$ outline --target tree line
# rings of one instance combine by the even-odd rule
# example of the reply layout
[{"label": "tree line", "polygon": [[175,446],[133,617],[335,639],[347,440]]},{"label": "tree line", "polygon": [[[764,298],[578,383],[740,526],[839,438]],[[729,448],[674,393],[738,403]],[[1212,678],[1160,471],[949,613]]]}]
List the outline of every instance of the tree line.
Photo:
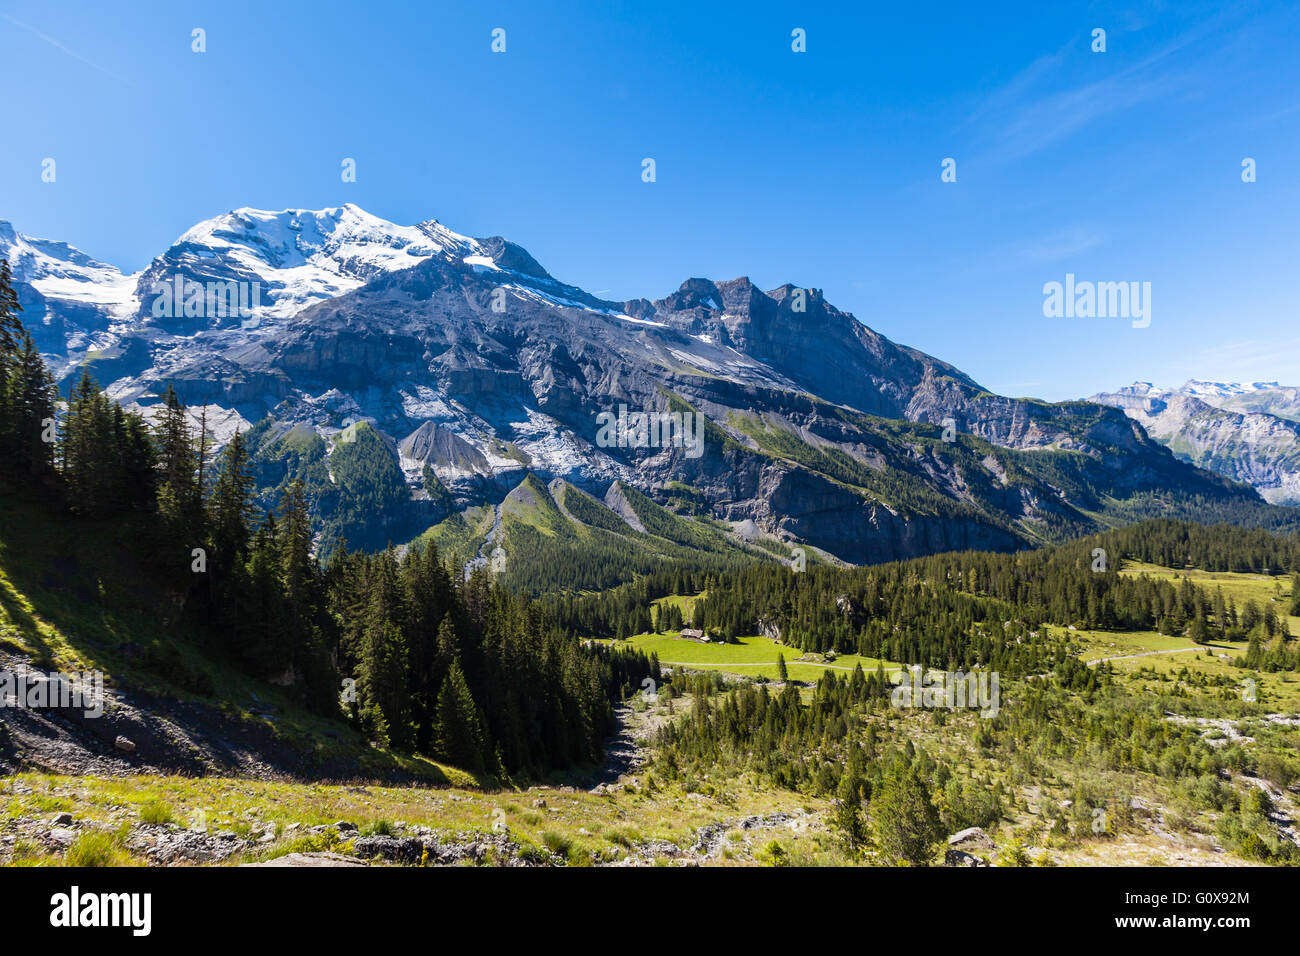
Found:
[{"label": "tree line", "polygon": [[[1169,520],[1155,520],[1062,545],[1019,553],[956,552],[866,567],[842,568],[818,565],[800,573],[781,565],[760,562],[730,573],[681,570],[649,576],[605,593],[552,601],[563,626],[577,634],[618,638],[651,631],[677,630],[685,623],[733,638],[766,633],[801,651],[847,653],[947,669],[984,666],[1012,676],[1049,670],[1064,658],[1065,649],[1047,628],[1152,630],[1205,643],[1214,640],[1251,640],[1250,666],[1293,670],[1300,664],[1285,613],[1300,614],[1300,538],[1220,525],[1209,527]],[[1237,601],[1214,583],[1119,572],[1125,560],[1221,570],[1251,568],[1276,574],[1279,599],[1285,581],[1289,586],[1288,601]],[[664,595],[700,593],[686,622],[669,611],[651,615],[651,603]]]}]

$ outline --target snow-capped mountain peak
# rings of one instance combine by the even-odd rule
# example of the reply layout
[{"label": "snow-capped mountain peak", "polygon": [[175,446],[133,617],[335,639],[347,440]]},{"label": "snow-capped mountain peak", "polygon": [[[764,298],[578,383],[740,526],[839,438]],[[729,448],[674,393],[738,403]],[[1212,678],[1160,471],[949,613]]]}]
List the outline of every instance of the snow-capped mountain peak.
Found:
[{"label": "snow-capped mountain peak", "polygon": [[215,266],[227,277],[260,282],[261,309],[255,310],[264,318],[289,317],[311,304],[349,292],[381,274],[411,267],[438,254],[476,254],[478,244],[431,221],[415,226],[398,225],[371,214],[350,202],[339,207],[318,210],[290,209],[270,211],[244,207],[196,224],[182,235],[151,267],[150,273],[178,272],[198,278],[209,276]]},{"label": "snow-capped mountain peak", "polygon": [[95,259],[75,247],[60,241],[35,238],[17,232],[9,221],[0,220],[0,257],[8,260],[15,280],[29,284],[46,297],[86,303],[97,303],[105,301],[122,302],[129,298],[129,278],[115,267]]},{"label": "snow-capped mountain peak", "polygon": [[[243,206],[191,226],[143,271],[129,275],[65,243],[28,237],[0,219],[0,257],[10,260],[28,323],[42,351],[52,358],[91,349],[110,351],[121,337],[143,326],[159,325],[160,331],[187,336],[214,325],[243,324],[246,328],[291,317],[306,307],[351,292],[382,275],[410,268],[432,257],[443,256],[454,262],[512,271],[517,254],[497,241],[482,243],[454,232],[433,219],[409,226],[388,222],[350,202],[333,208],[266,210]],[[190,283],[240,283],[250,305],[248,312],[213,323],[211,316],[180,316],[178,308],[165,308],[161,320],[155,308],[161,295]]]},{"label": "snow-capped mountain peak", "polygon": [[1199,380],[1190,380],[1178,391],[1184,394],[1203,399],[1214,398],[1226,398],[1246,394],[1251,392],[1281,387],[1278,382],[1256,382],[1244,384],[1239,382],[1219,382]]},{"label": "snow-capped mountain peak", "polygon": [[10,222],[0,219],[0,258],[8,258],[15,278],[28,282],[51,276],[73,278],[93,273],[100,275],[120,275],[120,271],[87,255],[75,247],[61,241],[40,239],[18,233]]},{"label": "snow-capped mountain peak", "polygon": [[1190,380],[1178,388],[1170,388],[1156,385],[1150,382],[1140,381],[1118,388],[1114,394],[1151,398],[1167,398],[1178,395],[1196,398],[1211,404],[1224,400],[1261,391],[1282,388],[1278,382],[1254,382],[1250,383],[1230,382],[1220,382],[1204,380]]},{"label": "snow-capped mountain peak", "polygon": [[326,259],[334,260],[342,273],[365,271],[368,265],[375,272],[404,267],[426,257],[458,248],[471,241],[433,222],[416,226],[402,226],[380,218],[349,202],[339,207],[316,210],[292,209],[269,211],[243,207],[194,225],[172,247],[187,245],[226,252],[242,248],[251,250],[272,268],[290,268],[311,262],[323,265]]},{"label": "snow-capped mountain peak", "polygon": [[1150,398],[1158,398],[1169,394],[1171,390],[1155,385],[1151,382],[1137,381],[1130,385],[1117,388],[1117,394]]}]

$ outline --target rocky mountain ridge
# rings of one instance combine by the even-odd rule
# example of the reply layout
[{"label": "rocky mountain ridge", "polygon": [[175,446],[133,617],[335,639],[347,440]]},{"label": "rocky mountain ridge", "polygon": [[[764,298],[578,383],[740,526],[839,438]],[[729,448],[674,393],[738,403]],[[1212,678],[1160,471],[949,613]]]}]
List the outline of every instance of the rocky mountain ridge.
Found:
[{"label": "rocky mountain ridge", "polygon": [[[196,414],[201,407],[218,446],[236,429],[249,429],[266,505],[289,480],[302,477],[318,505],[322,532],[368,548],[410,540],[474,509],[493,509],[532,475],[544,485],[560,479],[603,503],[612,488],[632,488],[689,521],[757,529],[776,558],[798,543],[847,562],[872,562],[959,548],[1007,549],[1093,531],[1102,524],[1199,509],[1267,524],[1271,516],[1253,491],[1178,461],[1119,409],[1083,402],[1053,404],[994,395],[947,362],[893,342],[826,301],[820,290],[787,284],[765,292],[743,277],[721,282],[692,277],[664,298],[608,302],[553,277],[522,248],[500,237],[470,239],[429,220],[411,228],[385,222],[351,205],[329,210],[235,211],[193,227],[137,276],[126,277],[72,249],[7,233],[0,255],[24,255],[16,272],[27,321],[40,329],[42,349],[65,384],[85,367],[121,402],[149,410],[171,384]],[[257,285],[258,297],[245,314],[167,313],[155,297],[180,275],[180,282]],[[664,415],[702,428],[703,455],[657,435]],[[656,427],[652,435],[621,427],[612,446],[598,424],[621,409]],[[749,532],[731,540],[741,553],[751,546]],[[482,544],[486,531],[456,527]],[[57,281],[76,283],[76,299]],[[634,536],[639,530],[609,511]]]},{"label": "rocky mountain ridge", "polygon": [[1242,386],[1237,383],[1215,383],[1191,381],[1179,389],[1162,389],[1147,383],[1136,383],[1113,392],[1094,395],[1090,400],[1120,408],[1182,460],[1252,486],[1270,503],[1292,506],[1300,505],[1300,419],[1286,416],[1300,412],[1300,389],[1286,388],[1274,382]]}]

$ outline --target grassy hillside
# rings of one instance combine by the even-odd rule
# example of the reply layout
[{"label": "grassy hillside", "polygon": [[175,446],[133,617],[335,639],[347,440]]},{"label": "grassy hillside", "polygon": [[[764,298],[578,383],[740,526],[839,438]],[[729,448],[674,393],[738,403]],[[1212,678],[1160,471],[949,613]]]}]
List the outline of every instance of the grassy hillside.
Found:
[{"label": "grassy hillside", "polygon": [[462,567],[479,553],[493,524],[494,512],[490,506],[475,506],[452,514],[426,531],[409,544],[413,547],[421,547],[429,541],[436,545],[443,560],[457,567]]},{"label": "grassy hillside", "polygon": [[[369,857],[388,834],[439,846],[460,855],[460,865],[523,863],[531,865],[586,866],[630,860],[671,865],[692,862],[742,866],[764,860],[764,847],[778,838],[786,854],[815,864],[840,860],[829,834],[816,822],[827,801],[729,783],[703,791],[634,785],[599,794],[569,788],[535,787],[520,791],[404,788],[372,784],[345,786],[151,776],[116,780],[23,773],[0,782],[0,828],[22,833],[8,853],[0,843],[0,861],[15,865],[148,865],[168,843],[185,845],[187,852],[224,854],[205,861],[227,866],[272,859],[295,853],[324,851]],[[73,815],[75,837],[67,848],[52,852],[35,836],[26,836],[29,821],[64,812]],[[711,857],[693,851],[700,829],[721,825]],[[416,849],[408,864],[448,862]],[[354,823],[356,831],[335,828],[339,821]]]},{"label": "grassy hillside", "polygon": [[599,501],[565,482],[555,483],[555,494],[532,473],[501,504],[501,545],[507,557],[501,579],[506,586],[530,594],[602,591],[640,575],[662,571],[678,561],[697,568],[721,571],[772,558],[769,553],[733,541],[716,528],[670,512],[629,488],[622,489],[647,531],[638,531]]},{"label": "grassy hillside", "polygon": [[[203,730],[219,726],[282,757],[286,767],[310,776],[325,771],[342,775],[392,773],[435,781],[449,780],[447,768],[421,758],[400,757],[372,747],[345,723],[309,713],[281,688],[244,675],[217,650],[216,636],[182,620],[178,606],[150,568],[140,565],[131,542],[148,536],[146,518],[130,515],[95,521],[63,516],[22,495],[0,494],[0,653],[11,661],[63,672],[102,671],[107,689],[128,691],[133,699],[147,699],[166,709],[174,701],[194,708],[171,714],[204,747]],[[220,753],[194,754],[201,763],[220,766]],[[192,716],[197,724],[187,727],[185,717]],[[45,760],[34,752],[28,759]]]}]

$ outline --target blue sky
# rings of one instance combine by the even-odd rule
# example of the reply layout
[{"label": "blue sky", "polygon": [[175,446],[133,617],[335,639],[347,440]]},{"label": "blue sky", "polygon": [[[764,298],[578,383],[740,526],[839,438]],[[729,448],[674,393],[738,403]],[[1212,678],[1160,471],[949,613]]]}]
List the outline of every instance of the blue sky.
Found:
[{"label": "blue sky", "polygon": [[[1066,399],[1142,379],[1177,385],[1189,377],[1300,382],[1300,55],[1300,9],[1285,3],[981,4],[628,3],[255,2],[94,4],[0,0],[0,75],[6,95],[0,153],[0,215],[29,235],[62,239],[127,270],[139,269],[193,223],[239,206],[320,208],[350,201],[401,224],[435,217],[461,234],[506,236],[528,248],[555,276],[611,298],[662,297],[692,275],[812,286],[883,334],[951,361],[996,392]],[[1070,272],[1082,280],[1151,282],[1151,327],[1135,330],[1126,319],[1044,318],[1042,285]],[[357,183],[340,182],[341,158],[357,159]],[[42,158],[57,159],[57,183],[40,182]],[[207,53],[191,53],[192,28],[206,29]],[[957,159],[957,182],[940,182],[943,158]],[[1241,182],[1242,158],[1256,159],[1258,181]],[[491,30],[506,29],[506,53],[491,53]],[[641,181],[642,158],[656,159],[657,182]],[[806,30],[807,53],[791,52],[793,28]],[[1106,29],[1107,52],[1092,53],[1092,29]]]}]

